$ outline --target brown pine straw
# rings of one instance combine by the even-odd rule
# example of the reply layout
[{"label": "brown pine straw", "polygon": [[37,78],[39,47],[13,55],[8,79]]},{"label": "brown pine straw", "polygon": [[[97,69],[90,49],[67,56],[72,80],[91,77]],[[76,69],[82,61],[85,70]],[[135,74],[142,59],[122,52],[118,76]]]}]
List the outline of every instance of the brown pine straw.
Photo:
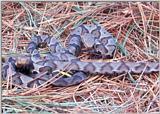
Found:
[{"label": "brown pine straw", "polygon": [[[17,55],[25,53],[25,48],[30,40],[30,37],[34,34],[40,34],[38,35],[46,34],[55,36],[65,43],[68,37],[70,32],[79,22],[84,21],[84,23],[90,23],[92,19],[96,20],[118,39],[119,45],[117,45],[117,49],[115,54],[114,59],[127,61],[150,60],[154,61],[159,60],[160,46],[159,32],[160,28],[159,18],[160,18],[159,2],[2,2],[2,56]],[[8,113],[35,113],[39,112],[50,113],[48,112],[57,113],[96,113],[100,112],[107,113],[143,113],[160,112],[160,89],[159,74],[157,73],[146,75],[142,74],[138,75],[124,75],[113,76],[95,75],[97,76],[89,75],[88,79],[80,84],[75,86],[65,87],[54,87],[46,83],[42,86],[31,88],[24,88],[17,85],[13,88],[9,88],[8,81],[2,81],[2,111]],[[85,53],[78,57],[84,61],[88,61],[90,55]],[[121,53],[126,51],[130,54],[128,55],[124,55]],[[122,45],[121,49],[118,48]]]}]

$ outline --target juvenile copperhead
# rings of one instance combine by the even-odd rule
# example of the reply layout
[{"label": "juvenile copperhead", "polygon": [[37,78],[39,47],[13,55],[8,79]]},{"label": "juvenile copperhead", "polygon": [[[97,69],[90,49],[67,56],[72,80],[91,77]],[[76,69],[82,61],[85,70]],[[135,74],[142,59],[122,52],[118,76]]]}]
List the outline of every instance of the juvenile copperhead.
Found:
[{"label": "juvenile copperhead", "polygon": [[[13,83],[29,87],[31,87],[35,84],[39,85],[46,82],[57,74],[56,70],[72,71],[73,75],[70,77],[64,78],[66,77],[61,77],[55,81],[50,83],[56,86],[69,86],[74,85],[86,80],[88,73],[95,74],[101,74],[110,75],[126,73],[131,73],[136,74],[145,73],[160,72],[160,62],[147,62],[143,61],[133,62],[116,61],[110,62],[86,62],[79,60],[77,56],[80,54],[82,46],[87,48],[87,49],[92,51],[93,53],[98,54],[102,56],[102,58],[112,58],[114,52],[116,48],[116,41],[111,34],[106,31],[102,26],[95,24],[86,25],[82,24],[71,32],[66,44],[65,48],[61,44],[56,38],[45,35],[37,36],[33,36],[31,41],[27,47],[27,51],[31,55],[22,57],[24,56],[13,58],[15,57],[11,57],[3,64],[2,75],[3,79],[7,79],[9,77],[7,72],[12,70],[12,75],[11,75]],[[38,50],[39,49],[48,46],[50,50],[44,57],[41,57]],[[36,76],[44,72],[48,73],[39,77]]]}]

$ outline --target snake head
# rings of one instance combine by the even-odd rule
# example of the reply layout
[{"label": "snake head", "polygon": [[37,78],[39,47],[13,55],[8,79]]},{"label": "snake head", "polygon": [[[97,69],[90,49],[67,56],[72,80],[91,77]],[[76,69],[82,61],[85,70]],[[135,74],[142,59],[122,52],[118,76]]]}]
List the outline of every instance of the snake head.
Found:
[{"label": "snake head", "polygon": [[50,39],[51,37],[47,35],[42,35],[41,34],[40,39],[38,43],[38,48],[43,48],[47,47],[48,43],[49,45]]},{"label": "snake head", "polygon": [[27,56],[19,56],[21,57],[17,57],[15,63],[17,67],[19,67],[25,65],[30,64],[31,58]]},{"label": "snake head", "polygon": [[32,61],[30,56],[19,56],[21,57],[17,57],[16,60],[15,64],[16,66],[16,71],[18,71],[24,74],[30,74],[31,72],[34,68],[33,63],[33,61]]},{"label": "snake head", "polygon": [[83,42],[85,47],[90,48],[92,48],[95,43],[95,39],[94,35],[93,35],[89,33],[84,33],[82,36],[82,42]]},{"label": "snake head", "polygon": [[32,36],[31,40],[32,38],[32,42],[34,42],[38,48],[43,48],[47,46],[48,43],[49,45],[50,40],[50,36],[46,35],[36,35]]}]

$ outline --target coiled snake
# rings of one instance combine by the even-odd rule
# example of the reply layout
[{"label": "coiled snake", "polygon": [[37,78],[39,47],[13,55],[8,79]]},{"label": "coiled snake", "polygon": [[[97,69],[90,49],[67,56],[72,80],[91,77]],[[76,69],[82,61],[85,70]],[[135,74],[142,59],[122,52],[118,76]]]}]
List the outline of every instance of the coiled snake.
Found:
[{"label": "coiled snake", "polygon": [[[33,36],[31,41],[27,47],[27,52],[30,53],[29,56],[9,57],[7,61],[3,65],[2,72],[2,76],[4,80],[11,79],[13,84],[22,85],[26,87],[31,87],[35,84],[39,85],[44,83],[50,79],[54,77],[60,77],[50,83],[56,86],[69,86],[77,84],[87,79],[87,76],[89,73],[94,74],[101,74],[110,75],[126,73],[131,73],[136,74],[145,73],[160,72],[160,62],[148,62],[144,61],[132,62],[127,61],[127,62],[122,61],[102,62],[94,61],[96,62],[86,62],[79,60],[77,56],[80,54],[82,48],[84,47],[91,52],[95,54],[101,55],[102,58],[112,58],[114,52],[116,48],[116,41],[111,34],[106,31],[101,25],[95,24],[90,24],[88,25],[82,24],[70,33],[70,34],[65,47],[62,46],[58,39],[45,35],[37,36]],[[58,71],[72,71],[72,77],[66,77],[60,76]],[[51,50],[42,57],[39,53],[39,48],[47,47]],[[10,76],[8,72],[12,72]],[[44,75],[39,75],[44,73]]]}]

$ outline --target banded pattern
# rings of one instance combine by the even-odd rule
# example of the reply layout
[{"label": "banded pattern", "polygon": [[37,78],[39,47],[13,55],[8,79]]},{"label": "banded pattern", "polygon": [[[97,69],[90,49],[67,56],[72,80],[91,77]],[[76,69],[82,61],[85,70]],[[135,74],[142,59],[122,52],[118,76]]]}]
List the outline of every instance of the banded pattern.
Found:
[{"label": "banded pattern", "polygon": [[[103,74],[107,76],[109,75],[127,73],[138,74],[142,73],[149,74],[153,72],[160,72],[160,62],[147,62],[143,61],[133,62],[116,61],[110,62],[86,62],[79,60],[77,56],[81,53],[81,49],[84,47],[93,52],[100,55],[104,58],[112,58],[114,52],[116,48],[116,41],[114,37],[109,33],[101,26],[96,24],[85,25],[83,24],[78,27],[70,33],[70,35],[66,43],[66,47],[63,47],[60,42],[56,38],[45,35],[37,36],[33,36],[30,43],[28,44],[26,52],[30,53],[29,56],[22,56],[14,58],[15,57],[9,57],[7,61],[3,65],[2,72],[2,76],[4,80],[11,78],[13,84],[17,84],[26,87],[31,87],[35,84],[40,85],[50,80],[50,84],[57,86],[69,86],[77,84],[87,79],[87,74]],[[39,53],[39,48],[45,48],[47,45],[50,51],[42,57]],[[63,71],[70,71],[72,75],[71,77],[65,77],[57,71]],[[12,76],[8,75],[11,70]]]}]

